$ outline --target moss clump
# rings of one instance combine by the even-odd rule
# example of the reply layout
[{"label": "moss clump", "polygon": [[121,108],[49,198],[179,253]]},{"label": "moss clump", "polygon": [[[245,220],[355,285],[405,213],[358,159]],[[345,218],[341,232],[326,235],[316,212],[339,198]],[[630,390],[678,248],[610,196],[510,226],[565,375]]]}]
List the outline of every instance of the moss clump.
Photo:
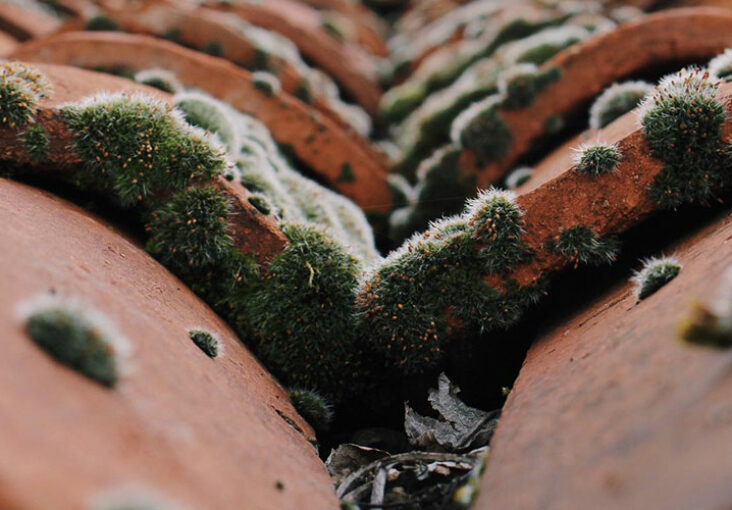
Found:
[{"label": "moss clump", "polygon": [[707,306],[700,304],[696,304],[691,311],[689,315],[679,326],[679,334],[682,339],[691,343],[706,346],[722,348],[727,348],[732,347],[732,316],[729,314],[721,314]]},{"label": "moss clump", "polygon": [[205,354],[211,358],[216,358],[219,353],[219,343],[216,337],[210,332],[203,330],[191,330],[189,333],[189,337]]},{"label": "moss clump", "polygon": [[223,258],[233,246],[233,241],[227,233],[227,220],[229,216],[229,206],[224,196],[212,187],[190,189],[176,193],[168,202],[152,213],[148,228],[150,235],[147,246],[148,250],[175,272],[186,271],[190,268],[205,267]]},{"label": "moss clump", "polygon": [[269,215],[274,211],[274,207],[268,198],[264,194],[260,193],[252,193],[248,198],[248,202],[254,207],[261,213],[265,215]]},{"label": "moss clump", "polygon": [[224,143],[230,152],[236,152],[239,148],[239,134],[229,107],[205,94],[194,92],[182,92],[174,97],[176,108],[182,112],[186,122],[218,136],[220,140]]},{"label": "moss clump", "polygon": [[589,227],[580,225],[568,228],[561,231],[556,240],[548,241],[547,248],[551,251],[561,254],[577,267],[580,263],[585,264],[598,265],[613,262],[619,249],[619,243],[613,236],[602,239]]},{"label": "moss clump", "polygon": [[212,41],[208,43],[203,47],[203,52],[207,54],[212,56],[219,57],[223,56],[224,52],[224,48],[222,43],[218,41]]},{"label": "moss clump", "polygon": [[61,111],[74,136],[76,150],[85,162],[79,177],[83,183],[92,184],[111,194],[113,198],[123,206],[132,206],[153,195],[181,188],[197,181],[205,181],[223,172],[227,165],[224,151],[188,124],[167,105],[148,96],[116,94],[112,95],[101,94],[79,103],[62,107]]},{"label": "moss clump", "polygon": [[340,183],[350,183],[355,182],[356,179],[352,168],[351,163],[346,162],[341,165],[341,170],[339,175],[336,181]]},{"label": "moss clump", "polygon": [[271,97],[282,88],[279,79],[271,73],[264,71],[258,71],[253,73],[252,72],[253,85],[267,96]]},{"label": "moss clump", "polygon": [[25,324],[26,330],[33,341],[59,362],[104,385],[112,387],[117,383],[119,375],[118,362],[116,358],[117,351],[114,344],[118,339],[112,337],[99,318],[84,312],[81,308],[59,302],[34,310],[28,317]]},{"label": "moss clump", "polygon": [[292,389],[289,394],[291,402],[298,413],[318,432],[326,432],[329,430],[334,414],[332,407],[323,396],[316,392],[302,389]]},{"label": "moss clump", "polygon": [[452,122],[452,140],[473,151],[482,163],[501,157],[507,153],[511,145],[513,137],[509,128],[498,112],[498,108],[501,100],[501,96],[495,95],[474,104],[463,112]]},{"label": "moss clump", "polygon": [[679,274],[682,268],[681,264],[674,257],[666,257],[662,258],[653,258],[643,261],[643,268],[634,274],[632,280],[635,285],[635,291],[638,301],[642,300],[648,297],[672,280]]},{"label": "moss clump", "polygon": [[171,94],[175,94],[183,91],[183,86],[177,78],[172,72],[163,69],[155,68],[138,71],[134,76],[134,80],[142,84],[153,87]]},{"label": "moss clump", "polygon": [[22,126],[33,120],[38,101],[48,93],[50,87],[44,75],[32,67],[16,62],[1,62],[0,67],[0,123],[11,128]]},{"label": "moss clump", "polygon": [[589,123],[591,129],[600,129],[606,126],[619,117],[637,107],[643,99],[654,91],[654,86],[648,83],[641,81],[632,81],[619,84],[614,84],[596,98],[590,110],[590,118]]},{"label": "moss clump", "polygon": [[295,97],[296,97],[306,104],[312,104],[313,100],[313,95],[309,83],[305,81],[299,83],[294,92]]},{"label": "moss clump", "polygon": [[512,189],[517,188],[530,180],[534,172],[533,168],[527,167],[520,167],[515,169],[506,177],[505,184],[507,188]]},{"label": "moss clump", "polygon": [[89,19],[85,25],[84,30],[89,31],[119,31],[120,29],[119,25],[109,17],[104,15],[98,15]]},{"label": "moss clump", "polygon": [[711,80],[707,72],[691,69],[668,76],[661,81],[656,92],[645,100],[640,112],[642,128],[652,155],[664,161],[665,167],[656,177],[649,190],[650,197],[660,206],[666,208],[675,208],[683,204],[696,202],[705,203],[715,198],[730,181],[730,171],[725,171],[724,145],[721,141],[721,127],[726,117],[726,108],[716,97],[718,82]]},{"label": "moss clump", "polygon": [[711,60],[708,65],[709,72],[711,76],[727,82],[732,81],[732,48],[728,48],[721,54]]},{"label": "moss clump", "polygon": [[268,273],[252,294],[246,306],[256,344],[255,351],[266,366],[286,384],[298,387],[315,388],[329,398],[337,400],[352,389],[350,382],[357,358],[353,310],[359,265],[342,247],[312,227],[284,225],[283,230],[290,242],[289,246],[273,260]]},{"label": "moss clump", "polygon": [[615,170],[621,158],[621,154],[616,144],[594,143],[596,144],[584,144],[575,150],[574,163],[575,163],[574,170],[580,173],[594,177],[606,174]]},{"label": "moss clump", "polygon": [[[389,364],[406,373],[419,373],[435,366],[444,355],[450,332],[457,326],[470,330],[483,331],[510,325],[520,317],[524,309],[538,298],[540,286],[520,289],[516,283],[504,274],[531,255],[521,239],[522,227],[521,213],[509,193],[492,190],[484,192],[472,201],[464,214],[433,223],[425,233],[415,236],[384,260],[362,286],[358,299],[360,337],[367,347],[379,351]],[[492,288],[481,277],[489,272],[503,276],[503,289]]]},{"label": "moss clump", "polygon": [[502,72],[498,77],[498,90],[503,96],[502,106],[509,109],[514,109],[524,107],[530,105],[535,99],[537,94],[552,82],[557,80],[561,74],[560,68],[554,67],[542,72],[533,64],[518,64]]},{"label": "moss clump", "polygon": [[25,149],[32,159],[39,161],[44,159],[48,156],[49,148],[49,138],[48,133],[44,127],[40,125],[35,124],[30,126],[22,133],[22,137]]}]

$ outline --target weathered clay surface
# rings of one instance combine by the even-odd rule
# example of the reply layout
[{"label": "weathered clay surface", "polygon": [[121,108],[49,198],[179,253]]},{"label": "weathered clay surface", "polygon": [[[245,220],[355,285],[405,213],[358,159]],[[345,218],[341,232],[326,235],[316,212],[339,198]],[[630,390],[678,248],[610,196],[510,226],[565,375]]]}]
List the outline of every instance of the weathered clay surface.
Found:
[{"label": "weathered clay surface", "polygon": [[[49,134],[50,151],[48,157],[41,161],[35,161],[26,153],[24,145],[14,129],[0,129],[1,154],[4,161],[22,165],[37,172],[72,175],[82,163],[81,157],[73,150],[73,137],[60,116],[57,106],[70,102],[77,101],[100,91],[144,92],[168,101],[167,95],[155,89],[109,75],[68,67],[41,64],[36,67],[43,72],[52,86],[52,93],[41,101],[36,112],[36,122],[44,127]],[[262,215],[248,201],[248,192],[241,184],[229,182],[224,177],[218,177],[214,184],[228,196],[232,212],[229,228],[236,247],[245,253],[252,253],[260,263],[268,264],[285,247],[286,241],[274,218]]]},{"label": "weathered clay surface", "polygon": [[292,0],[268,0],[262,3],[249,3],[221,4],[217,2],[205,3],[207,7],[217,8],[236,15],[256,25],[279,32],[293,41],[304,55],[329,74],[367,111],[373,115],[377,112],[379,99],[381,93],[377,83],[377,71],[375,63],[363,49],[353,43],[343,43],[322,28],[320,16],[317,11],[308,6]]},{"label": "weathered clay surface", "polygon": [[[181,47],[169,42],[145,36],[119,33],[69,32],[39,41],[29,42],[18,48],[12,57],[20,60],[74,65],[87,68],[119,66],[135,69],[162,67],[175,73],[184,84],[198,88],[230,104],[242,112],[251,114],[265,124],[279,144],[290,145],[301,160],[336,189],[353,200],[366,211],[386,212],[390,208],[392,196],[387,184],[384,158],[371,149],[362,138],[342,130],[329,119],[284,93],[275,93],[271,97],[255,87],[250,73],[226,61]],[[355,178],[345,180],[341,179],[343,166],[348,163]]]},{"label": "weathered clay surface", "polygon": [[622,284],[543,337],[531,349],[506,404],[494,440],[475,509],[649,509],[726,509],[732,499],[732,487],[729,483],[729,446],[732,442],[732,402],[731,353],[683,344],[677,337],[676,325],[694,299],[706,300],[715,296],[722,272],[732,263],[732,216],[727,215],[666,253],[677,255],[684,267],[678,277],[652,296],[637,304],[630,283]]},{"label": "weathered clay surface", "polygon": [[[284,392],[237,339],[231,330],[180,282],[137,247],[98,219],[52,195],[0,178],[0,222],[3,226],[0,273],[0,326],[3,354],[0,358],[0,402],[4,417],[0,424],[0,506],[5,508],[77,510],[88,506],[95,493],[121,484],[147,487],[189,507],[201,509],[338,508],[329,475],[308,440],[313,438],[311,429],[292,409]],[[28,339],[16,311],[21,302],[50,291],[81,300],[108,316],[134,346],[129,371],[113,390],[102,387],[50,359]],[[224,347],[223,355],[211,361],[187,338],[190,327],[203,327],[216,333]],[[286,422],[279,413],[289,418],[301,432]]]},{"label": "weathered clay surface", "polygon": [[545,131],[545,122],[549,117],[567,115],[615,82],[640,71],[667,63],[695,61],[706,62],[732,45],[732,12],[724,9],[706,8],[690,8],[665,11],[643,17],[569,48],[547,62],[543,68],[560,67],[562,77],[545,88],[530,106],[516,110],[501,110],[501,115],[513,134],[511,149],[505,156],[483,168],[477,168],[472,152],[466,150],[461,160],[466,170],[476,173],[479,187],[485,187],[500,180],[515,165],[517,161]]},{"label": "weathered clay surface", "polygon": [[[615,171],[598,179],[575,172],[571,163],[568,167],[555,167],[552,171],[555,177],[539,186],[519,195],[517,202],[524,212],[525,233],[523,239],[536,255],[530,262],[521,265],[510,275],[522,285],[534,283],[543,276],[566,266],[568,262],[566,258],[549,250],[545,244],[564,228],[580,225],[588,226],[601,237],[622,232],[638,223],[658,208],[648,197],[647,189],[655,177],[663,168],[663,161],[651,157],[643,135],[632,112],[613,123],[600,133],[603,140],[609,143],[617,143],[623,157]],[[723,84],[718,94],[720,101],[732,111],[732,84]],[[729,141],[732,137],[732,121],[728,120],[723,127],[723,138]],[[500,287],[501,278],[489,277],[488,281]]]},{"label": "weathered clay surface", "polygon": [[28,8],[23,8],[18,5],[4,2],[0,4],[0,30],[9,34],[19,40],[25,40],[50,34],[59,28],[60,22],[52,16],[36,10]]},{"label": "weathered clay surface", "polygon": [[[257,57],[257,49],[241,32],[230,15],[210,9],[197,7],[186,3],[175,5],[167,1],[149,1],[142,4],[105,9],[104,14],[125,31],[162,37],[175,32],[177,43],[196,48],[205,48],[208,44],[215,42],[221,45],[221,57],[249,69]],[[284,91],[294,96],[305,78],[299,70],[288,62],[270,53],[267,58],[267,65],[276,75]],[[312,92],[313,98],[311,104],[345,130],[352,131],[352,127],[331,109],[327,99],[321,95]],[[83,29],[83,19],[78,22],[66,24],[65,29]],[[354,137],[360,136],[355,133],[350,134]]]}]

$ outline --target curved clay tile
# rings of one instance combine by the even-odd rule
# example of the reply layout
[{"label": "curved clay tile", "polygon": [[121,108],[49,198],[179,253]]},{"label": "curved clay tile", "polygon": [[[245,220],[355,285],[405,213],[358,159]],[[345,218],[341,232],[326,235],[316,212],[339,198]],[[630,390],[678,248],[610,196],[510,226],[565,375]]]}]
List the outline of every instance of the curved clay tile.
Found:
[{"label": "curved clay tile", "polygon": [[[0,335],[3,339],[3,354],[0,358],[0,399],[14,411],[0,422],[0,447],[2,451],[0,505],[4,508],[95,508],[99,494],[124,487],[152,493],[190,508],[240,508],[244,500],[248,508],[338,508],[330,477],[312,445],[313,431],[293,410],[284,391],[256,360],[226,324],[173,275],[103,221],[49,193],[0,178],[0,223],[4,226],[0,270]],[[50,358],[28,338],[18,314],[20,306],[51,293],[97,310],[111,321],[132,347],[127,367],[113,390],[87,379]],[[194,327],[215,333],[223,352],[211,360],[187,336]]]},{"label": "curved clay tile", "polygon": [[169,42],[149,37],[119,33],[69,32],[43,40],[23,44],[12,57],[21,60],[74,65],[87,68],[119,66],[132,69],[160,67],[170,70],[186,85],[198,88],[246,113],[251,114],[266,125],[278,143],[292,148],[300,160],[337,190],[352,199],[363,209],[368,211],[385,212],[390,209],[392,197],[386,178],[383,158],[375,153],[362,138],[350,135],[326,118],[285,93],[266,93],[255,86],[250,73],[226,61],[184,48]]},{"label": "curved clay tile", "polygon": [[[83,158],[73,150],[73,136],[58,109],[60,105],[77,101],[101,91],[130,92],[142,91],[165,99],[164,93],[121,78],[74,68],[49,65],[37,65],[51,85],[52,93],[40,101],[35,116],[36,124],[43,126],[49,134],[49,155],[38,161],[29,155],[21,138],[17,136],[17,130],[7,128],[0,130],[0,141],[2,145],[2,158],[7,163],[13,163],[33,171],[72,176],[83,164]],[[220,176],[213,184],[228,196],[232,209],[229,231],[237,248],[244,253],[252,253],[259,262],[267,264],[286,246],[286,239],[279,229],[275,220],[258,212],[248,201],[248,192],[241,184],[230,182]]]},{"label": "curved clay tile", "polygon": [[24,8],[18,6],[10,3],[0,3],[0,30],[19,40],[23,41],[34,38],[45,36],[52,33],[58,29],[61,24],[59,20],[52,15],[38,9]]},{"label": "curved clay tile", "polygon": [[18,46],[18,42],[15,38],[8,34],[0,31],[0,57],[4,58],[6,56],[12,52]]},{"label": "curved clay tile", "polygon": [[[509,275],[516,279],[520,285],[529,285],[536,282],[543,276],[565,267],[568,263],[566,258],[548,249],[546,243],[564,228],[584,224],[601,237],[625,231],[659,208],[651,199],[647,191],[657,174],[663,170],[664,162],[652,157],[636,117],[630,112],[600,132],[603,142],[617,145],[622,157],[614,171],[597,178],[581,174],[573,170],[574,164],[554,169],[553,178],[532,189],[528,188],[520,192],[517,202],[524,212],[525,233],[523,238],[536,255],[530,262],[521,265]],[[723,84],[718,95],[721,103],[726,105],[728,113],[732,113],[732,84]],[[732,121],[729,117],[723,128],[723,137],[727,142],[732,141]],[[492,284],[500,286],[502,278],[489,278]]]},{"label": "curved clay tile", "polygon": [[670,64],[708,60],[732,45],[732,11],[712,8],[689,8],[671,10],[649,15],[587,40],[560,53],[545,64],[544,69],[558,67],[561,71],[561,78],[546,87],[528,107],[513,110],[499,109],[500,115],[510,129],[513,138],[509,152],[504,156],[482,168],[477,167],[474,154],[464,150],[461,160],[463,170],[476,175],[478,187],[485,187],[500,180],[545,132],[545,123],[547,119],[570,114],[589,101],[612,83],[649,68]]},{"label": "curved clay tile", "polygon": [[[232,26],[232,19],[227,14],[206,8],[197,8],[188,4],[174,5],[166,1],[151,1],[127,7],[106,8],[103,14],[108,17],[124,31],[128,32],[165,37],[171,33],[175,34],[175,42],[190,47],[202,49],[214,42],[221,47],[220,57],[249,69],[257,68],[258,50],[241,32],[236,26]],[[290,63],[276,55],[267,54],[267,67],[279,80],[283,90],[293,95],[297,94],[305,79],[302,72]],[[343,129],[352,130],[351,126],[331,109],[328,99],[321,94],[311,93],[313,106],[328,116]],[[77,22],[76,27],[70,24],[66,28],[83,29]]]},{"label": "curved clay tile", "polygon": [[232,13],[251,23],[280,33],[294,42],[298,47],[303,55],[334,78],[345,92],[372,115],[376,114],[381,93],[378,83],[378,72],[374,58],[357,45],[350,43],[343,43],[323,28],[321,17],[317,10],[292,0],[268,0],[262,3],[248,2],[240,2],[223,4],[212,2],[203,5]]},{"label": "curved clay tile", "polygon": [[357,31],[356,38],[356,42],[377,56],[387,56],[388,52],[383,36],[385,29],[384,23],[369,9],[359,2],[355,2],[348,0],[301,0],[299,2],[320,10],[328,10],[337,12],[349,20],[353,24]]}]

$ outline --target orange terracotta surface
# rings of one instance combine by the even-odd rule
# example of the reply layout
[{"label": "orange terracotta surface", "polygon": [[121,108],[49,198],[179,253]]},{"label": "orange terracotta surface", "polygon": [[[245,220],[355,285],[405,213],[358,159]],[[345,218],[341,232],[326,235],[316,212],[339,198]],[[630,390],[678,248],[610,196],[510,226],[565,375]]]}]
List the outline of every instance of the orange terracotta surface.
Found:
[{"label": "orange terracotta surface", "polygon": [[467,171],[476,173],[479,187],[486,187],[501,180],[517,161],[545,131],[546,118],[556,115],[567,115],[590,100],[605,88],[631,74],[666,63],[697,61],[706,62],[732,45],[732,12],[724,9],[706,8],[689,8],[663,11],[620,26],[615,30],[601,34],[565,50],[547,62],[542,68],[560,67],[562,74],[560,79],[547,86],[530,106],[515,110],[501,110],[500,114],[511,130],[513,141],[509,154],[483,168],[476,168],[472,152],[466,150],[462,159]]},{"label": "orange terracotta surface", "polygon": [[[62,119],[58,107],[66,103],[77,101],[101,91],[110,92],[143,92],[169,102],[169,96],[155,89],[113,76],[69,67],[41,64],[36,64],[37,68],[44,73],[53,90],[39,104],[35,115],[36,123],[43,126],[49,134],[49,155],[41,161],[35,160],[27,154],[21,138],[17,136],[17,130],[8,128],[0,129],[0,144],[3,161],[23,165],[29,172],[49,174],[57,177],[73,175],[82,163],[81,157],[73,150],[73,136]],[[239,183],[228,182],[224,177],[218,176],[214,183],[229,199],[232,214],[228,226],[236,247],[244,253],[252,253],[260,264],[267,265],[287,244],[287,240],[280,230],[276,218],[263,215],[248,202],[249,192]]]},{"label": "orange terracotta surface", "polygon": [[[87,506],[96,493],[120,485],[141,485],[194,509],[338,508],[330,478],[311,444],[312,431],[290,406],[287,396],[227,327],[205,304],[155,261],[105,223],[62,200],[32,188],[0,178],[0,222],[3,226],[0,272],[0,326],[3,354],[0,358],[0,408],[5,416],[0,421],[0,502],[4,508],[76,510]],[[106,315],[132,344],[133,351],[127,372],[114,389],[105,388],[52,360],[27,337],[16,310],[22,302],[49,291],[85,302]],[[224,354],[213,360],[204,355],[186,336],[191,327],[203,327],[218,334]],[[290,418],[301,433],[285,421],[278,412]]]},{"label": "orange terracotta surface", "polygon": [[[386,180],[385,158],[370,148],[364,139],[342,130],[329,119],[284,93],[276,93],[270,97],[255,87],[250,73],[226,61],[193,51],[163,40],[133,34],[93,32],[68,32],[47,39],[25,43],[11,56],[19,60],[74,65],[87,68],[111,66],[121,66],[133,69],[160,67],[170,70],[186,85],[198,88],[228,103],[242,112],[251,114],[265,124],[279,143],[292,146],[300,159],[334,188],[351,199],[366,211],[387,212],[391,207],[392,195]],[[344,163],[350,164],[355,180],[348,182],[339,179]]]},{"label": "orange terracotta surface", "polygon": [[678,339],[676,326],[694,300],[711,300],[717,293],[722,272],[732,264],[732,216],[726,215],[665,253],[676,255],[684,266],[679,276],[654,294],[637,304],[629,282],[624,282],[539,339],[529,353],[507,401],[495,435],[475,509],[480,510],[691,509],[700,510],[728,508],[732,497],[730,481],[730,446],[732,442],[732,353],[685,344]]},{"label": "orange terracotta surface", "polygon": [[9,34],[13,37],[19,40],[25,40],[33,38],[45,36],[53,32],[59,28],[60,24],[59,20],[49,14],[29,8],[25,8],[9,3],[0,3],[0,30]]},{"label": "orange terracotta surface", "polygon": [[268,0],[262,3],[243,3],[221,4],[217,2],[207,2],[206,6],[234,14],[256,25],[278,32],[287,37],[295,43],[303,55],[334,78],[344,90],[352,96],[356,102],[373,115],[377,112],[381,92],[377,82],[377,69],[375,63],[363,49],[353,43],[343,43],[322,28],[320,15],[317,10],[293,0]]}]

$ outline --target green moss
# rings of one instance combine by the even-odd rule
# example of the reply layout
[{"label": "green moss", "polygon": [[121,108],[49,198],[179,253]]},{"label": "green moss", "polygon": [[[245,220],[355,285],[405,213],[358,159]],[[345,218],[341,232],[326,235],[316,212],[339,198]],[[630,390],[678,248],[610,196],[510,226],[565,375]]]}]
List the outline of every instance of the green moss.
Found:
[{"label": "green moss", "polygon": [[211,41],[204,46],[203,51],[205,53],[212,56],[219,57],[223,56],[224,52],[224,48],[222,43],[218,41]]},{"label": "green moss", "polygon": [[558,133],[563,130],[565,126],[565,122],[563,118],[559,115],[551,115],[545,119],[544,125],[544,129],[546,134],[550,135]]},{"label": "green moss", "polygon": [[25,149],[32,159],[39,161],[44,159],[48,156],[49,148],[49,138],[48,133],[44,127],[35,123],[34,125],[30,126],[22,133],[22,137]]},{"label": "green moss", "polygon": [[574,170],[583,174],[595,177],[609,173],[615,170],[621,159],[621,154],[617,145],[611,144],[596,143],[594,144],[581,145],[576,151],[574,159]]},{"label": "green moss", "polygon": [[727,348],[732,347],[732,317],[728,314],[721,314],[717,311],[703,304],[696,304],[692,309],[688,317],[679,325],[679,334],[682,339],[688,342],[699,345],[720,348]]},{"label": "green moss", "polygon": [[175,106],[182,112],[185,119],[190,124],[217,135],[230,151],[235,153],[239,147],[239,135],[236,126],[227,112],[227,107],[223,104],[206,95],[194,92],[184,92],[175,97]]},{"label": "green moss", "polygon": [[380,107],[383,116],[386,121],[390,123],[396,123],[403,120],[423,102],[427,94],[424,84],[412,82],[407,82],[390,90],[383,96]]},{"label": "green moss", "polygon": [[146,96],[100,95],[83,102],[62,107],[61,111],[74,137],[74,147],[85,162],[79,177],[82,183],[92,184],[110,193],[113,198],[123,206],[135,205],[150,196],[182,188],[196,181],[205,181],[223,172],[227,164],[224,153],[175,115],[169,106]]},{"label": "green moss", "polygon": [[280,83],[276,76],[266,71],[258,71],[253,73],[252,72],[253,85],[267,96],[271,97],[280,90]]},{"label": "green moss", "polygon": [[289,394],[291,402],[299,414],[318,432],[324,432],[329,430],[334,415],[332,407],[323,396],[316,392],[308,390],[298,389],[292,389]]},{"label": "green moss", "polygon": [[156,88],[170,94],[175,94],[180,92],[183,90],[183,86],[172,72],[162,69],[152,68],[154,69],[146,69],[135,73],[134,80],[142,84]]},{"label": "green moss", "polygon": [[2,125],[12,128],[23,126],[33,119],[38,101],[43,98],[50,88],[44,75],[35,69],[24,64],[13,62],[1,62],[0,67],[0,121]]},{"label": "green moss", "polygon": [[577,267],[580,263],[585,264],[597,265],[611,262],[615,260],[619,247],[618,241],[614,237],[601,238],[589,227],[581,225],[563,229],[557,239],[547,243],[547,248],[551,251],[561,254]]},{"label": "green moss", "polygon": [[489,273],[501,275],[531,255],[521,240],[522,226],[521,214],[510,195],[490,189],[471,202],[465,214],[436,222],[423,234],[415,236],[388,257],[362,286],[358,301],[360,337],[367,347],[381,353],[390,365],[405,373],[420,373],[437,365],[444,355],[451,330],[458,324],[466,330],[483,331],[509,326],[519,318],[526,307],[537,300],[542,286],[519,288],[515,281],[504,277],[502,290],[489,286],[481,276]]},{"label": "green moss", "polygon": [[150,234],[147,249],[175,272],[186,271],[190,268],[205,267],[222,260],[233,246],[233,242],[227,231],[227,222],[229,215],[229,206],[224,196],[217,190],[211,187],[204,187],[182,191],[177,193],[161,207],[152,213],[148,228]]},{"label": "green moss", "polygon": [[321,20],[321,28],[329,34],[340,42],[345,42],[346,39],[343,33],[337,25],[337,23],[331,19],[325,18]]},{"label": "green moss", "polygon": [[173,42],[178,43],[181,41],[181,32],[179,28],[172,28],[163,33],[162,38]]},{"label": "green moss", "polygon": [[301,81],[296,88],[294,92],[294,95],[303,102],[307,104],[311,104],[313,100],[312,93],[309,85],[306,81]]},{"label": "green moss", "polygon": [[33,341],[59,362],[106,386],[114,386],[118,379],[118,370],[115,358],[115,349],[100,327],[85,316],[81,310],[66,306],[60,305],[45,308],[32,313],[28,318],[25,325],[27,332]]},{"label": "green moss", "polygon": [[546,86],[555,81],[561,76],[561,70],[557,67],[553,67],[545,71],[539,71],[533,64],[519,64],[503,72],[499,75],[498,82],[499,91],[504,97],[502,102],[502,106],[508,109],[514,109],[524,107],[533,103],[537,94],[543,90]]},{"label": "green moss", "polygon": [[351,183],[356,181],[351,164],[346,162],[341,165],[341,170],[336,182],[343,183]]},{"label": "green moss", "polygon": [[725,167],[724,145],[721,141],[721,128],[727,114],[724,105],[716,98],[717,82],[711,81],[705,72],[694,70],[684,70],[661,80],[657,91],[645,101],[641,110],[641,123],[646,140],[653,156],[665,161],[664,169],[656,177],[649,190],[650,197],[660,206],[666,208],[675,208],[685,203],[699,202],[706,203],[718,196],[721,189],[729,185],[730,173]]},{"label": "green moss", "polygon": [[87,31],[119,31],[120,27],[110,17],[103,15],[97,15],[88,20],[84,28]]},{"label": "green moss", "polygon": [[359,265],[343,248],[318,231],[310,227],[284,225],[283,230],[290,242],[287,248],[273,260],[268,273],[247,302],[248,316],[252,318],[252,333],[256,341],[256,353],[268,368],[287,385],[316,389],[326,397],[338,400],[352,390],[351,381],[358,358],[355,343],[355,332],[353,312]]},{"label": "green moss", "polygon": [[644,98],[654,90],[653,85],[640,81],[632,81],[619,84],[614,84],[597,97],[590,110],[590,127],[593,129],[600,129],[606,126],[616,119],[628,112],[637,107]]},{"label": "green moss", "polygon": [[219,353],[219,343],[215,336],[209,332],[204,330],[190,330],[189,335],[190,339],[208,356],[211,358],[217,357]]},{"label": "green moss", "polygon": [[463,147],[473,151],[481,164],[485,164],[506,154],[510,148],[513,138],[512,133],[498,111],[500,97],[495,96],[475,104],[458,116],[453,123],[453,128],[457,133],[453,138],[461,143]]},{"label": "green moss", "polygon": [[643,268],[639,271],[635,273],[632,279],[635,285],[635,291],[638,301],[642,300],[653,294],[672,280],[680,273],[682,266],[676,259],[669,257],[664,258],[653,258],[643,261]]},{"label": "green moss", "polygon": [[258,194],[251,194],[248,198],[248,202],[254,207],[261,213],[265,215],[268,215],[272,213],[274,209],[274,207],[266,196],[260,193]]}]

